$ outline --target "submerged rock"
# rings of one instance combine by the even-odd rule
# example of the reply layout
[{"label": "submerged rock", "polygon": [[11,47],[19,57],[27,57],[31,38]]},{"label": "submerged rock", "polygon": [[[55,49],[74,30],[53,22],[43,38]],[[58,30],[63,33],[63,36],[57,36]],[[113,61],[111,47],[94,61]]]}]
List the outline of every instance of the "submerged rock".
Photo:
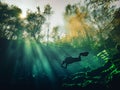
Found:
[{"label": "submerged rock", "polygon": [[112,88],[111,82],[112,84],[114,80],[115,83],[115,78],[118,78],[117,80],[117,82],[119,78],[120,81],[120,72],[113,63],[109,62],[108,62],[102,67],[98,68],[98,69],[87,72],[78,72],[68,77],[64,78],[62,86],[64,87],[62,88],[67,88],[67,89],[75,87],[73,88],[92,88],[94,89],[99,87],[100,88],[105,88],[103,89],[108,88]]}]

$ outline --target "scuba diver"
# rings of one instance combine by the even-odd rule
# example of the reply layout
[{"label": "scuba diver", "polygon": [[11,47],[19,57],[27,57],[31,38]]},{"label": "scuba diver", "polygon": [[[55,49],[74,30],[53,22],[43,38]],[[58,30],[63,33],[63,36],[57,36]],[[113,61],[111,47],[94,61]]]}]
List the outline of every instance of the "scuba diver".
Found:
[{"label": "scuba diver", "polygon": [[88,56],[89,52],[82,52],[82,54],[81,52],[77,58],[70,57],[66,57],[63,62],[62,61],[61,67],[66,68],[67,68],[68,65],[73,63],[76,62],[81,61],[81,56]]}]

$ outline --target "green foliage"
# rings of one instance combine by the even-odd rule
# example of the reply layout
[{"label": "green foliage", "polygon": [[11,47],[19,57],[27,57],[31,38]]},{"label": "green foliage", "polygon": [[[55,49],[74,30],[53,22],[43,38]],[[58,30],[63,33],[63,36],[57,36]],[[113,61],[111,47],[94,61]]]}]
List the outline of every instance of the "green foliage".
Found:
[{"label": "green foliage", "polygon": [[[70,46],[77,47],[88,47],[92,49],[96,49],[97,50],[102,47],[105,48],[109,46],[106,44],[106,40],[109,38],[114,42],[113,38],[115,38],[117,43],[119,42],[118,37],[119,39],[119,34],[118,36],[119,30],[120,21],[119,18],[119,12],[120,10],[115,8],[115,6],[111,6],[111,2],[112,3],[117,0],[85,0],[84,3],[84,5],[79,4],[81,3],[73,4],[74,5],[69,4],[66,6],[64,15],[65,17],[65,21],[70,23],[69,18],[76,16],[75,17],[80,23],[78,24],[83,24],[83,28],[85,29],[77,28],[79,30],[74,30],[79,34],[75,37],[74,37],[68,42],[64,37],[67,37],[67,33],[63,38],[60,37],[59,31],[60,32],[57,27],[53,29],[52,37],[54,42],[54,43],[59,42],[60,44],[65,43],[65,45],[70,44]],[[27,17],[24,19],[22,19],[18,16],[22,13],[21,9],[15,6],[10,6],[1,2],[0,3],[0,32],[0,38],[5,37],[3,38],[11,39],[15,39],[22,38],[24,37],[23,33],[25,32],[29,38],[34,38],[34,39],[39,41],[41,39],[45,37],[46,36],[42,36],[41,31],[42,31],[41,28],[43,24],[47,24],[44,22],[49,19],[47,18],[53,13],[52,8],[48,3],[44,8],[44,12],[41,12],[39,7],[37,7],[37,11],[36,12],[28,11],[27,13]],[[49,34],[49,24],[48,26],[47,25],[48,29],[45,33]],[[82,38],[81,33],[83,33],[84,38]],[[49,38],[49,35],[47,35],[47,38]],[[114,31],[114,35],[112,35],[113,33]],[[81,20],[84,19],[84,21]]]},{"label": "green foliage", "polygon": [[[112,42],[114,42],[114,38],[116,37],[117,41],[117,43],[119,42],[118,37],[119,39],[119,35],[116,33],[114,34],[115,37],[114,36],[113,38],[111,30],[119,28],[120,23],[119,25],[120,20],[118,19],[120,15],[119,16],[119,11],[116,7],[116,6],[111,4],[118,0],[85,0],[84,3],[84,5],[81,5],[81,3],[79,3],[72,5],[68,4],[65,9],[64,18],[65,16],[65,21],[68,23],[71,21],[68,19],[74,16],[85,14],[85,16],[79,20],[83,19],[85,20],[84,23],[86,23],[89,27],[88,29],[84,28],[84,40],[82,39],[81,41],[81,37],[83,37],[80,35],[74,38],[70,43],[72,43],[73,47],[75,44],[77,48],[78,47],[81,45],[87,47],[89,46],[91,49],[95,49],[97,50],[101,48],[101,49],[103,48],[104,49],[109,47],[107,43],[106,44],[107,39],[111,38]],[[111,36],[110,37],[110,33],[111,31]],[[82,31],[80,27],[79,29]],[[117,32],[117,30],[115,30],[116,32]],[[80,23],[81,25],[81,20]],[[73,26],[75,26],[74,24]],[[118,31],[119,32],[119,29]]]},{"label": "green foliage", "polygon": [[26,27],[27,30],[26,30],[29,35],[30,33],[30,36],[34,38],[36,41],[38,38],[37,39],[38,35],[36,38],[36,34],[39,34],[41,30],[41,27],[44,23],[46,19],[45,18],[45,17],[38,12],[31,12],[31,11],[27,13],[27,19],[26,17],[27,22]]},{"label": "green foliage", "polygon": [[52,9],[51,11],[52,7],[48,4],[47,4],[44,9],[44,14],[47,15],[51,15],[52,13]]},{"label": "green foliage", "polygon": [[105,63],[107,63],[109,59],[109,55],[107,51],[105,50],[102,51],[97,54],[98,57],[102,59]]},{"label": "green foliage", "polygon": [[67,15],[76,14],[78,9],[77,5],[74,5],[68,4],[65,9],[65,15]]},{"label": "green foliage", "polygon": [[[14,39],[18,37],[20,33],[21,31],[20,27],[22,26],[21,21],[19,18],[20,13],[22,12],[21,9],[18,8],[18,7],[11,5],[13,6],[8,6],[8,5],[1,2],[0,3],[0,14],[1,12],[0,17],[0,38]],[[19,31],[19,34],[18,33]]]},{"label": "green foliage", "polygon": [[51,37],[55,40],[53,41],[56,42],[58,41],[58,43],[60,39],[59,32],[59,26],[57,26],[53,28]]},{"label": "green foliage", "polygon": [[29,10],[27,12],[27,17],[23,19],[23,18],[19,16],[22,14],[22,10],[16,6],[11,5],[11,6],[7,4],[0,2],[0,14],[1,12],[0,17],[0,38],[12,39],[16,40],[17,39],[22,39],[28,37],[29,37],[29,39],[35,38],[34,39],[38,41],[42,38],[41,36],[41,28],[44,23],[45,23],[47,17],[45,17],[45,15],[49,15],[48,16],[52,14],[51,8],[52,9],[50,5],[46,5],[45,8],[44,12],[40,12],[40,8],[38,6],[37,8],[37,12],[33,12]]},{"label": "green foliage", "polygon": [[110,37],[113,39],[111,40],[115,40],[113,41],[119,44],[120,42],[119,38],[120,40],[120,8],[118,8],[115,12],[114,17],[115,17],[112,22],[114,26],[114,30],[113,28],[110,32]]}]

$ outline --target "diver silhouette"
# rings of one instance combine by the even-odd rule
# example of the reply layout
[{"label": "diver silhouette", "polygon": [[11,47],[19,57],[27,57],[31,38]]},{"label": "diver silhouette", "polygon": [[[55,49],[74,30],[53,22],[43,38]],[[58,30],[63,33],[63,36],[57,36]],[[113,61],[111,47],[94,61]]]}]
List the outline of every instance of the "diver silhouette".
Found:
[{"label": "diver silhouette", "polygon": [[70,57],[66,57],[63,61],[61,65],[61,67],[66,68],[67,68],[68,65],[73,63],[76,62],[81,61],[81,56],[88,56],[89,52],[82,52],[82,54],[81,52],[77,58]]}]

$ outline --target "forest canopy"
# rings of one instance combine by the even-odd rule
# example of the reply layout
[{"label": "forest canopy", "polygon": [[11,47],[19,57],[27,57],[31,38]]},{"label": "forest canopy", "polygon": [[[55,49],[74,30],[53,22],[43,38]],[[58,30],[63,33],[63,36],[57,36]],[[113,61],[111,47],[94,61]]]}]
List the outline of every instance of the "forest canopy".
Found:
[{"label": "forest canopy", "polygon": [[[27,16],[24,18],[21,17],[22,10],[16,6],[12,5],[11,6],[5,3],[0,2],[0,38],[4,38],[12,40],[24,40],[24,38],[34,39],[35,40],[39,42],[42,42],[51,43],[50,39],[51,41],[52,39],[52,43],[57,44],[68,44],[73,47],[82,47],[83,45],[88,46],[91,48],[100,47],[102,46],[105,47],[107,46],[107,42],[112,41],[110,42],[119,43],[119,37],[118,33],[120,32],[119,30],[120,20],[120,8],[116,7],[113,3],[118,0],[104,0],[106,1],[100,0],[84,0],[84,4],[80,3],[72,4],[74,5],[69,4],[66,6],[64,14],[64,19],[65,23],[63,27],[64,29],[65,30],[61,30],[61,26],[56,26],[55,28],[54,26],[52,30],[49,30],[50,25],[47,21],[53,13],[52,8],[53,7],[48,4],[46,5],[43,12],[41,12],[40,7],[36,7],[36,11],[26,10]],[[43,25],[47,25],[47,29],[43,29]]]}]

